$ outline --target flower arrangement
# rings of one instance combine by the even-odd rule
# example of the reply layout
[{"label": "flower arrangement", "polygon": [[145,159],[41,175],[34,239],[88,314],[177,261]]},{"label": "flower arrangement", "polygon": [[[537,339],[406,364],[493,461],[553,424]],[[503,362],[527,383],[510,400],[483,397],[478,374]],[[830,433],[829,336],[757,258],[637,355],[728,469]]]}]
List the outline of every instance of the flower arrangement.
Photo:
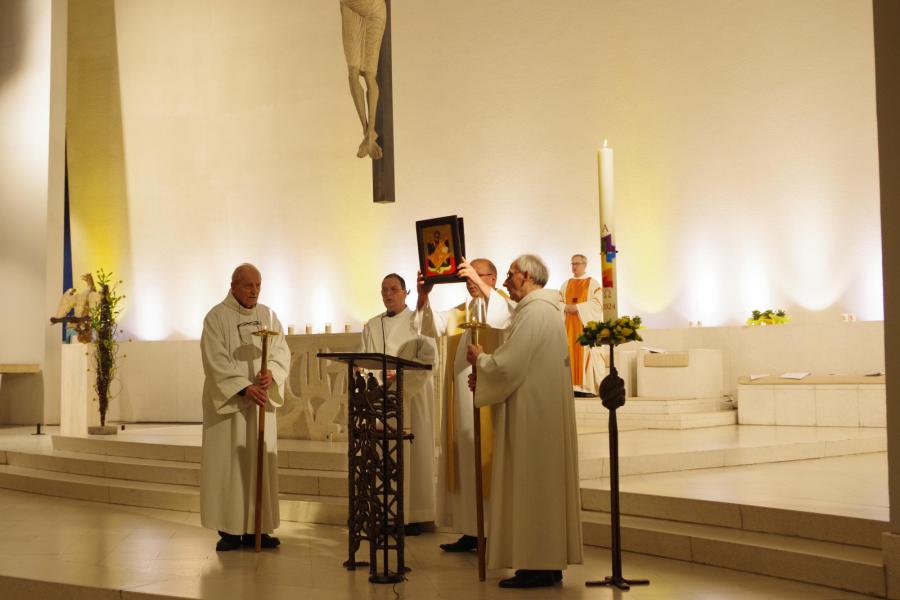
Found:
[{"label": "flower arrangement", "polygon": [[746,323],[748,326],[769,325],[774,325],[787,323],[791,318],[787,315],[784,310],[779,309],[774,311],[771,309],[763,311],[753,310],[750,318],[747,319]]},{"label": "flower arrangement", "polygon": [[614,346],[633,341],[643,341],[637,330],[641,328],[641,316],[623,316],[616,319],[601,322],[589,321],[584,327],[578,341],[583,346],[596,346],[607,345]]},{"label": "flower arrangement", "polygon": [[100,300],[90,311],[90,326],[94,333],[94,342],[95,348],[94,357],[96,376],[94,387],[99,405],[101,428],[105,427],[106,416],[110,397],[109,391],[111,382],[115,377],[118,354],[118,343],[117,338],[121,331],[116,320],[121,311],[120,303],[126,296],[118,294],[112,281],[112,274],[100,269],[97,274],[97,282],[99,286]]}]

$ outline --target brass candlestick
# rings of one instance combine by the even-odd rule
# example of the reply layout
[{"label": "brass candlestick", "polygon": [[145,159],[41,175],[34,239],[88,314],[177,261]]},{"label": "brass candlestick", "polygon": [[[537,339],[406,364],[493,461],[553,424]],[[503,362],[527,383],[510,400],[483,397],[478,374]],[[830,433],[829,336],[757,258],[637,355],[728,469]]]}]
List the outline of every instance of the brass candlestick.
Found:
[{"label": "brass candlestick", "polygon": [[[260,553],[261,549],[262,505],[262,489],[265,446],[265,405],[260,405],[258,409],[257,467],[256,472],[256,485],[255,532],[255,551]],[[263,329],[252,333],[262,338],[262,349],[260,373],[267,371],[268,349],[268,341],[271,336],[279,335],[279,332]]]},{"label": "brass candlestick", "polygon": [[[476,503],[476,518],[478,545],[477,549],[479,581],[485,581],[486,577],[484,518],[483,503],[484,503],[481,440],[481,427],[480,408],[474,405],[474,391],[473,393],[473,407],[475,479]],[[484,299],[479,296],[474,298],[467,308],[467,322],[460,324],[461,328],[470,330],[473,344],[479,345],[479,330],[489,327],[486,322],[486,305]],[[475,366],[472,365],[472,374],[476,372]]]}]

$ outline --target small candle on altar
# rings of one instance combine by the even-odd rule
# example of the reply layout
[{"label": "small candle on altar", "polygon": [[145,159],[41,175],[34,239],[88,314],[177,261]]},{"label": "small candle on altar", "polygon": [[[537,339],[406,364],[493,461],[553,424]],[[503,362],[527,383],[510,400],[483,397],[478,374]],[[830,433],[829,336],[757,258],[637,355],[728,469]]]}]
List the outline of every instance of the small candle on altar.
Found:
[{"label": "small candle on altar", "polygon": [[287,329],[288,333],[288,335],[294,335],[295,333],[295,327],[293,324],[289,324]]},{"label": "small candle on altar", "polygon": [[328,334],[332,333],[332,324],[330,323],[326,323],[325,326],[325,333],[329,333]]},{"label": "small candle on altar", "polygon": [[351,326],[349,323],[345,323],[344,328],[344,332],[346,333],[350,333],[351,331]]},{"label": "small candle on altar", "polygon": [[306,325],[305,323],[305,333],[307,334],[311,334],[313,333],[313,329],[311,324],[307,323]]}]

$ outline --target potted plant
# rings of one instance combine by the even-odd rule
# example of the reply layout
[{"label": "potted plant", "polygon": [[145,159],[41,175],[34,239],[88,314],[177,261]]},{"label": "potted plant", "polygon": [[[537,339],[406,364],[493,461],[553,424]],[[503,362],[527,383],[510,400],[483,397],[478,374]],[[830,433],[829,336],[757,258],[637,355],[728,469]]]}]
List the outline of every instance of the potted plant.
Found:
[{"label": "potted plant", "polygon": [[120,303],[125,296],[119,295],[112,282],[112,274],[100,269],[97,274],[100,298],[96,305],[90,311],[90,323],[93,333],[95,381],[94,386],[100,414],[100,427],[89,427],[89,434],[116,434],[116,427],[106,425],[106,419],[110,398],[110,386],[116,375],[118,352],[118,336],[121,331],[118,326],[117,319],[121,311]]}]

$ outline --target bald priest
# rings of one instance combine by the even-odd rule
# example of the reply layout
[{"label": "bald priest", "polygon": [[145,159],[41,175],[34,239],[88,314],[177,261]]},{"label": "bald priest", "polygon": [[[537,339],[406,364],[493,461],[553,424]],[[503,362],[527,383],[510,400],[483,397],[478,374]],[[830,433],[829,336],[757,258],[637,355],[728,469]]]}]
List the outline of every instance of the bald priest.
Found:
[{"label": "bald priest", "polygon": [[[276,548],[279,544],[278,538],[270,536],[279,524],[276,408],[284,403],[283,386],[289,370],[290,355],[280,323],[270,308],[258,303],[261,287],[261,274],[255,266],[244,263],[233,271],[230,289],[223,301],[211,309],[204,320],[201,349],[205,379],[203,391],[203,430],[201,465],[201,522],[204,527],[219,531],[220,539],[216,546],[217,551],[226,551],[254,545],[255,494],[257,455],[258,407],[265,406],[265,453],[263,465],[262,524],[262,548]],[[274,330],[279,334],[269,337],[268,369],[261,371],[261,337],[253,334],[260,329]]]}]

